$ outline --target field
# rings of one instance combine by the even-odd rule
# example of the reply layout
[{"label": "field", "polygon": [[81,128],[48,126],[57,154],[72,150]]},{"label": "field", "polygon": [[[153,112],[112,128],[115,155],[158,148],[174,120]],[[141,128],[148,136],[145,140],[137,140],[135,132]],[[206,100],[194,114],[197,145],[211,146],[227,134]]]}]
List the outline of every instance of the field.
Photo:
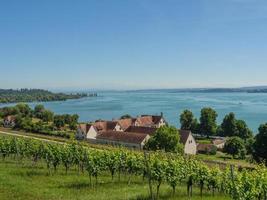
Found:
[{"label": "field", "polygon": [[[117,200],[130,199],[134,200],[143,199],[149,199],[148,196],[149,191],[147,182],[143,181],[142,177],[134,177],[128,186],[128,176],[123,176],[120,182],[116,176],[112,182],[110,175],[108,173],[104,173],[99,177],[99,181],[97,187],[90,185],[89,177],[86,173],[82,174],[83,173],[78,174],[73,168],[67,175],[62,167],[59,168],[56,173],[53,172],[49,173],[44,162],[39,162],[34,167],[32,162],[27,160],[22,163],[18,163],[18,162],[8,158],[5,161],[1,160],[0,165],[0,200],[9,200],[13,199],[20,200],[81,200],[89,199],[91,200],[112,199]],[[188,199],[185,185],[179,186],[174,197],[172,195],[172,191],[170,187],[164,184],[163,184],[160,191],[160,199],[179,199],[184,200]],[[203,195],[202,199],[211,199],[220,200],[231,199],[221,194],[216,194],[212,196],[211,192],[207,191]],[[193,188],[193,199],[201,199],[198,188]]]}]

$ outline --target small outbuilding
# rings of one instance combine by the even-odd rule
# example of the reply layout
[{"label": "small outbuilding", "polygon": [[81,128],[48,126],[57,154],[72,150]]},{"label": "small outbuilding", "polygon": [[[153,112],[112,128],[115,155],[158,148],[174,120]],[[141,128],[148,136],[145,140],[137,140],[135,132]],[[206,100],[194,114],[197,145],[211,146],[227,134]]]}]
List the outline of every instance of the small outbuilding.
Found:
[{"label": "small outbuilding", "polygon": [[180,136],[180,140],[183,145],[184,145],[184,153],[187,154],[192,155],[196,155],[197,151],[197,144],[191,132],[192,131],[186,130],[179,130]]}]

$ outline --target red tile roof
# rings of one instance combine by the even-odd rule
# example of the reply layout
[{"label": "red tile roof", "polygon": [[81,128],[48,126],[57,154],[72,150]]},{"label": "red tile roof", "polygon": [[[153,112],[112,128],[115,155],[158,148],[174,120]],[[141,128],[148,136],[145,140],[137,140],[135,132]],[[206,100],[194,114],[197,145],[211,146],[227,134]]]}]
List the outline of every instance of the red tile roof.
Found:
[{"label": "red tile roof", "polygon": [[113,121],[98,121],[94,123],[93,126],[94,126],[96,130],[101,132],[102,131],[114,130],[114,129],[117,124],[117,122]]},{"label": "red tile roof", "polygon": [[125,118],[127,119],[122,119],[115,121],[123,128],[121,129],[125,130],[131,126],[132,125],[133,125],[136,119],[132,118]]},{"label": "red tile roof", "polygon": [[137,117],[136,121],[138,126],[154,126],[158,124],[162,118],[162,116],[150,115],[142,115],[141,117]]}]

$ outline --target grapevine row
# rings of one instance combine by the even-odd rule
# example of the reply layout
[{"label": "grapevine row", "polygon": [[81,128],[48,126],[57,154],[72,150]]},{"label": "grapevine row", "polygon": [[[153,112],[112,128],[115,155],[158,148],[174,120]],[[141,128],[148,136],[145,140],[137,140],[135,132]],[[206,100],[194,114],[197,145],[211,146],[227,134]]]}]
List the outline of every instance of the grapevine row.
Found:
[{"label": "grapevine row", "polygon": [[193,158],[187,158],[173,154],[151,153],[141,154],[137,152],[127,151],[124,149],[115,149],[111,151],[103,150],[90,149],[74,142],[70,144],[45,143],[37,140],[11,137],[0,137],[0,153],[3,159],[9,157],[19,161],[26,159],[30,159],[35,165],[39,160],[44,160],[49,171],[52,169],[56,172],[60,164],[65,168],[66,174],[72,167],[81,172],[87,172],[89,176],[91,185],[93,184],[92,177],[96,180],[93,182],[97,185],[99,176],[104,172],[108,171],[111,176],[111,181],[117,175],[120,181],[121,174],[126,174],[128,178],[128,184],[130,184],[132,176],[142,176],[149,184],[151,199],[157,199],[159,196],[160,187],[163,183],[167,183],[171,187],[174,195],[177,187],[181,182],[187,185],[188,196],[192,196],[193,187],[199,187],[201,197],[205,188],[213,193],[218,192],[230,195],[233,200],[251,200],[256,199],[261,200],[267,200],[267,170],[265,166],[259,166],[253,171],[244,170],[240,171],[230,167],[222,170],[217,167],[212,168]]}]

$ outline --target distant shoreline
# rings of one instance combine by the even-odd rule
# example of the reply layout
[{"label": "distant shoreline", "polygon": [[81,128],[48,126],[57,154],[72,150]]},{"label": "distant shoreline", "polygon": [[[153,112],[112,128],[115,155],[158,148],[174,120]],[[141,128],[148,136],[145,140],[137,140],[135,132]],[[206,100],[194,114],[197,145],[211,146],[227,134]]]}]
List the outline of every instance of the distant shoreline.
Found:
[{"label": "distant shoreline", "polygon": [[42,102],[61,101],[65,101],[69,99],[79,99],[84,97],[93,96],[97,96],[97,93],[88,95],[87,93],[73,93],[69,94],[63,93],[54,93],[47,90],[37,89],[16,89],[18,90],[10,89],[0,89],[0,103],[2,104],[17,103],[21,103]]}]

